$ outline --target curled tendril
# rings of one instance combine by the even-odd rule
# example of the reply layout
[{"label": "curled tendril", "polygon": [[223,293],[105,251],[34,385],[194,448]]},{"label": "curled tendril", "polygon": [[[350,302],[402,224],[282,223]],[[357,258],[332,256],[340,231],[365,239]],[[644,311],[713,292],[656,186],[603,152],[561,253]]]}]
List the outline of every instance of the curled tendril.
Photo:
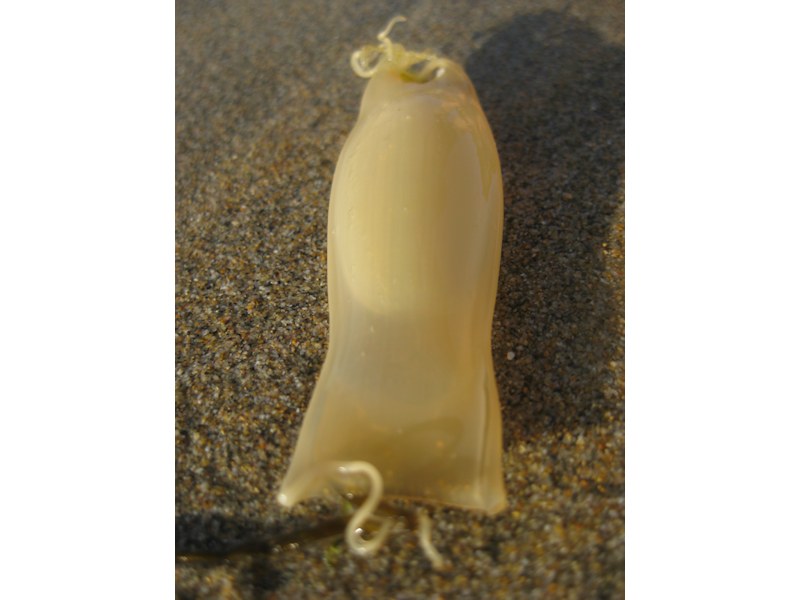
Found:
[{"label": "curled tendril", "polygon": [[367,45],[352,53],[350,61],[351,67],[358,76],[365,78],[370,78],[375,74],[383,61],[396,63],[400,69],[409,79],[419,82],[424,82],[436,77],[441,73],[442,61],[433,52],[414,52],[405,50],[402,45],[393,43],[389,36],[395,24],[406,21],[405,17],[400,14],[391,19],[381,32],[377,36],[380,45]]},{"label": "curled tendril", "polygon": [[444,568],[445,564],[443,557],[433,545],[431,536],[432,524],[430,517],[423,509],[419,509],[417,513],[417,518],[418,526],[417,531],[419,543],[421,548],[436,570],[440,570]]},{"label": "curled tendril", "polygon": [[366,46],[352,53],[351,58],[351,67],[358,76],[366,78],[372,77],[376,71],[381,60],[385,56],[387,60],[392,61],[394,57],[394,46],[389,37],[390,32],[396,23],[406,21],[406,17],[398,15],[391,19],[381,32],[378,33],[377,38],[380,42],[380,46]]},{"label": "curled tendril", "polygon": [[387,50],[387,55],[390,61],[392,58],[392,46],[391,41],[388,36],[396,23],[401,22],[406,22],[407,20],[405,16],[399,15],[395,15],[386,26],[376,37]]},{"label": "curled tendril", "polygon": [[[347,525],[345,535],[348,546],[356,553],[363,556],[367,556],[374,553],[380,548],[393,527],[394,523],[389,517],[377,517],[374,513],[380,502],[383,495],[383,482],[379,471],[370,463],[363,461],[353,461],[340,464],[336,469],[338,475],[350,476],[355,475],[366,475],[370,483],[369,491],[366,498],[350,519]],[[364,524],[371,519],[381,522],[379,529],[370,540],[365,540],[361,534]]]},{"label": "curled tendril", "polygon": [[[334,463],[334,479],[339,487],[353,488],[353,484],[349,480],[354,476],[365,476],[369,483],[366,497],[350,518],[345,528],[345,539],[349,548],[360,556],[370,556],[379,550],[396,525],[403,522],[416,530],[421,549],[437,571],[445,567],[444,559],[434,546],[431,539],[432,523],[427,513],[421,508],[416,511],[415,519],[412,515],[385,506],[381,508],[381,501],[383,497],[383,480],[377,468],[367,461],[351,461],[349,462]],[[379,523],[379,529],[367,541],[362,534],[368,520]],[[400,520],[387,515],[387,512]],[[379,510],[383,515],[376,514]]]},{"label": "curled tendril", "polygon": [[358,76],[364,78],[369,78],[373,76],[377,69],[384,52],[383,48],[372,46],[365,46],[351,54],[351,67]]}]

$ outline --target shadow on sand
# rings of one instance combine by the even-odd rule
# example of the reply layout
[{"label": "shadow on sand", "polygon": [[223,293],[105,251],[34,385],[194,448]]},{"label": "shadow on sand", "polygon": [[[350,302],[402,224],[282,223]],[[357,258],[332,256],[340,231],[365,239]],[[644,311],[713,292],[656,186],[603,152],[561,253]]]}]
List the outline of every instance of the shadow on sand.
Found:
[{"label": "shadow on sand", "polygon": [[[522,16],[495,30],[467,62],[466,69],[475,86],[495,136],[503,169],[505,196],[505,225],[502,262],[493,336],[493,346],[504,416],[506,444],[543,430],[578,429],[611,418],[622,419],[622,403],[612,360],[622,369],[622,282],[610,282],[607,261],[613,235],[621,244],[622,232],[613,230],[622,202],[624,158],[624,48],[611,46],[579,20],[554,12]],[[621,257],[617,266],[621,278]]]}]

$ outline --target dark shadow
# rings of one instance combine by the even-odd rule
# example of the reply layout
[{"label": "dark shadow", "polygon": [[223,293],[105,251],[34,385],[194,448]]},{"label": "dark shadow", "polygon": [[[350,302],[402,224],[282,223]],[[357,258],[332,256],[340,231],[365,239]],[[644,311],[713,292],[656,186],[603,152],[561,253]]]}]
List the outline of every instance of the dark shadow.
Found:
[{"label": "dark shadow", "polygon": [[[273,523],[211,513],[195,513],[176,516],[175,525],[176,568],[194,570],[201,574],[225,564],[235,575],[236,589],[249,591],[249,597],[261,597],[265,593],[276,591],[298,574],[287,571],[287,561],[297,564],[301,552],[324,551],[326,563],[330,552],[333,560],[345,547],[344,534],[350,515],[337,514],[342,508],[328,506],[322,501],[317,501],[316,519],[294,515]],[[409,502],[396,501],[382,504],[377,513],[390,517],[402,528],[413,531],[419,526],[415,510]],[[190,584],[186,589],[176,588],[176,598],[191,597],[193,592]],[[341,583],[345,586],[349,585],[346,577]],[[363,500],[357,497],[354,501],[357,505]]]},{"label": "dark shadow", "polygon": [[[608,270],[613,235],[621,243],[622,231],[611,231],[622,201],[624,157],[624,49],[607,44],[600,36],[577,19],[553,12],[518,17],[503,27],[481,34],[490,36],[465,64],[495,135],[503,169],[505,196],[505,227],[493,346],[504,417],[504,433],[507,444],[544,430],[579,429],[586,426],[623,417],[621,393],[612,361],[623,362],[621,281],[610,282]],[[622,280],[622,258],[612,266]]]},{"label": "dark shadow", "polygon": [[[201,572],[224,564],[234,568],[237,588],[249,590],[258,595],[277,590],[286,583],[288,575],[283,570],[282,556],[299,548],[308,548],[314,545],[326,547],[341,541],[347,518],[340,516],[325,516],[325,511],[321,511],[322,517],[314,522],[309,523],[295,517],[288,519],[296,522],[287,526],[286,522],[266,524],[262,521],[254,521],[238,517],[229,517],[212,513],[180,515],[176,517],[175,528],[176,568],[197,569]],[[186,590],[176,589],[176,597],[192,593]]]},{"label": "dark shadow", "polygon": [[[264,523],[212,514],[189,514],[176,517],[175,533],[176,549],[176,567],[199,569],[203,571],[221,564],[235,564],[241,561],[241,568],[237,569],[237,586],[264,593],[276,590],[285,583],[285,575],[273,565],[273,555],[283,544],[291,543],[286,536],[281,534],[277,526],[267,527]],[[191,597],[191,591],[176,589],[176,597]]]}]

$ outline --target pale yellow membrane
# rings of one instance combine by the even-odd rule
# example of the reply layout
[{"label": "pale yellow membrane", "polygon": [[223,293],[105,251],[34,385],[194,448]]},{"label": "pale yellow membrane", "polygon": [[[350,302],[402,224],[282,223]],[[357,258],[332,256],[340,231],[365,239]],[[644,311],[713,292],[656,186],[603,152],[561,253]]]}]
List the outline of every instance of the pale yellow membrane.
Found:
[{"label": "pale yellow membrane", "polygon": [[491,325],[498,279],[503,217],[502,179],[495,142],[473,87],[463,69],[451,61],[428,54],[408,52],[383,34],[380,47],[366,47],[352,59],[358,73],[371,77],[363,98],[358,120],[342,151],[334,175],[328,219],[328,288],[330,311],[330,348],[303,423],[295,452],[279,493],[279,501],[288,507],[344,482],[336,472],[351,461],[373,465],[379,477],[348,477],[347,491],[371,495],[377,481],[386,496],[407,497],[495,513],[507,505],[501,465],[501,419],[490,345]]}]

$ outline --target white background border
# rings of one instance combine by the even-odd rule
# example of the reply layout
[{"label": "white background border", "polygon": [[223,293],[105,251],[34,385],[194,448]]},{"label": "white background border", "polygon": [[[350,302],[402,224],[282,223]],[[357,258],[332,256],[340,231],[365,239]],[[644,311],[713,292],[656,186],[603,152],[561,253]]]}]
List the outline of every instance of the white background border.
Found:
[{"label": "white background border", "polygon": [[[800,159],[797,10],[792,3],[683,2],[662,4],[628,2],[626,9],[626,512],[626,595],[631,598],[779,598],[797,594],[800,523],[798,404],[800,269],[798,168]],[[2,390],[0,394],[4,596],[151,598],[174,597],[174,5],[151,1],[131,6],[105,2],[4,3],[0,13],[3,109],[0,113],[0,218]]]}]

